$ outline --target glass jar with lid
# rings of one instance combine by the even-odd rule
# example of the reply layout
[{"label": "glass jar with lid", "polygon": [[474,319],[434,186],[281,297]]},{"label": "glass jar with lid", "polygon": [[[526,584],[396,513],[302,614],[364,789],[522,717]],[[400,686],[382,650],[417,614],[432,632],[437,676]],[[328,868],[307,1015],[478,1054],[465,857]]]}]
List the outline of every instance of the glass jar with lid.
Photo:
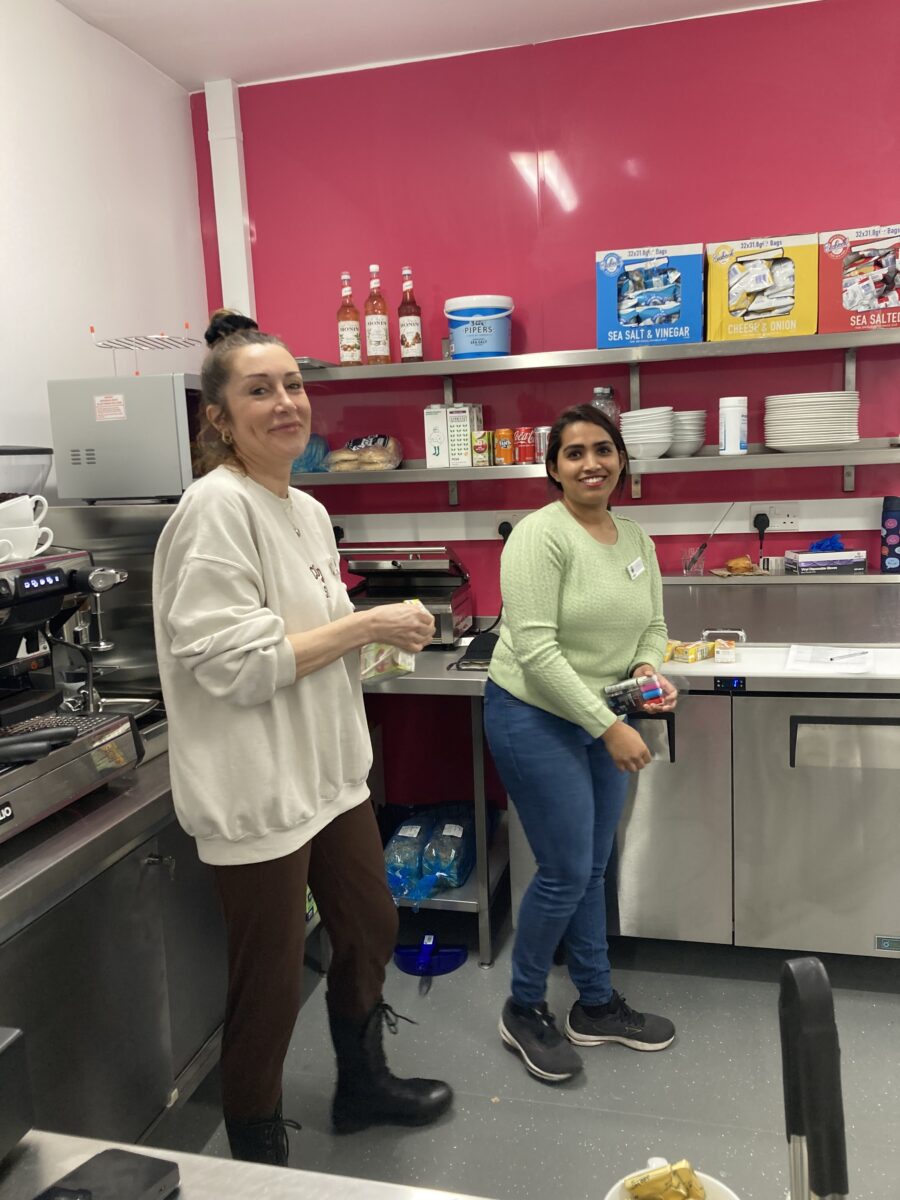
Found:
[{"label": "glass jar with lid", "polygon": [[600,410],[617,427],[619,426],[620,408],[614,397],[614,388],[606,386],[598,386],[593,389],[592,405]]}]

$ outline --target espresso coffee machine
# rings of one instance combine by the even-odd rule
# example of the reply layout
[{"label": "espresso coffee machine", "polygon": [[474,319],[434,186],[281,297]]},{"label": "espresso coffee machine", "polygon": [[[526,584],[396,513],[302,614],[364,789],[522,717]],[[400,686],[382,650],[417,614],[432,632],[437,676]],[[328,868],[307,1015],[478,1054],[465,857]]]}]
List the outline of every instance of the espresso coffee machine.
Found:
[{"label": "espresso coffee machine", "polygon": [[[95,567],[88,551],[62,550],[23,562],[0,564],[0,843],[131,769],[142,757],[142,743],[131,716],[94,712],[91,652],[63,639],[64,626],[86,610],[97,593],[125,579],[124,573]],[[87,699],[72,711],[71,697],[73,680]]]}]

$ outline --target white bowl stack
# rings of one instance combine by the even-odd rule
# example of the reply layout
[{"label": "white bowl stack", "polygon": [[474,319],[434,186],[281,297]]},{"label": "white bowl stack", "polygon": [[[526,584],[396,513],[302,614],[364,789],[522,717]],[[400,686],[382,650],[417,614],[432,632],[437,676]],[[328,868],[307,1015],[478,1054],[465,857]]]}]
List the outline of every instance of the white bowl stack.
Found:
[{"label": "white bowl stack", "polygon": [[799,451],[822,451],[852,447],[860,441],[858,428],[859,394],[856,390],[774,395],[765,397],[765,444],[768,448],[784,452]]},{"label": "white bowl stack", "polygon": [[707,414],[705,410],[674,411],[674,430],[673,441],[666,453],[667,457],[688,457],[697,453],[705,444],[707,420]]},{"label": "white bowl stack", "polygon": [[657,407],[623,411],[620,418],[620,428],[630,456],[634,458],[660,458],[669,448],[673,442],[675,434],[675,423],[672,407]]}]

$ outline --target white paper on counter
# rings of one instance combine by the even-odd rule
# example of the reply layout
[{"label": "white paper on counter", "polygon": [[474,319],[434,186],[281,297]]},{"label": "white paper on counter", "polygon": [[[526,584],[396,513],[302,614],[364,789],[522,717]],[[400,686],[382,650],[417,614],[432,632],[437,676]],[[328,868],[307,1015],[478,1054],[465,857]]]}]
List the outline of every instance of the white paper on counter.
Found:
[{"label": "white paper on counter", "polygon": [[791,645],[788,652],[785,670],[808,674],[812,673],[824,675],[865,673],[873,669],[873,650],[851,647],[835,647],[823,645]]}]

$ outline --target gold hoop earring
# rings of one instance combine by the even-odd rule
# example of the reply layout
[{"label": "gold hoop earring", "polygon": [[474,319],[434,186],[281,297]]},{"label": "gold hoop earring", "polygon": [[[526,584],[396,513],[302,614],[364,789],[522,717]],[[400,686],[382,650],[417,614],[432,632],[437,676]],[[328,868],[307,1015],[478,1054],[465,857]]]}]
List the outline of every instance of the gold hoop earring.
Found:
[{"label": "gold hoop earring", "polygon": [[233,436],[228,428],[221,430],[221,441],[227,446],[231,446],[233,443]]}]

